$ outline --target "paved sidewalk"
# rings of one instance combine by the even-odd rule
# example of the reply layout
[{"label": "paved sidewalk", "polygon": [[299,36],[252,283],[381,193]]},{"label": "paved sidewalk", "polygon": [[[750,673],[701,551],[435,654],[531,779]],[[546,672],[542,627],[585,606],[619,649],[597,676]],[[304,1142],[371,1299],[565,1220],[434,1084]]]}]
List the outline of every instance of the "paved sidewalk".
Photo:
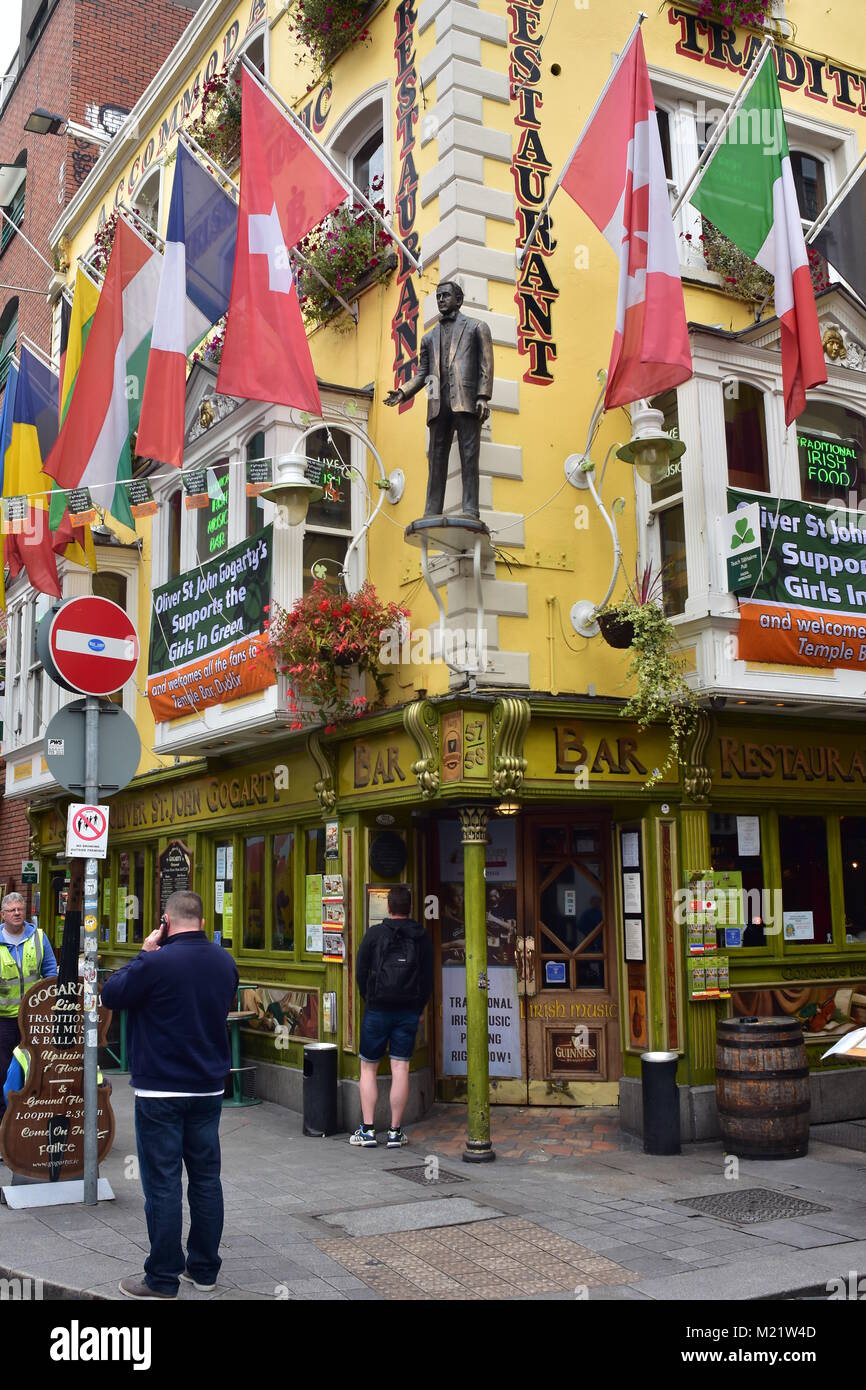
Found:
[{"label": "paved sidewalk", "polygon": [[[470,1167],[459,1158],[465,1110],[441,1105],[409,1131],[412,1143],[398,1151],[351,1149],[345,1135],[321,1141],[302,1137],[300,1116],[269,1104],[245,1110],[225,1110],[221,1126],[226,1217],[221,1277],[215,1294],[201,1294],[183,1284],[183,1299],[529,1299],[749,1299],[823,1288],[830,1278],[866,1269],[866,1154],[814,1141],[808,1158],[784,1162],[741,1162],[737,1178],[726,1177],[724,1156],[718,1144],[691,1145],[680,1157],[645,1156],[638,1141],[619,1133],[615,1111],[493,1110],[493,1130],[499,1156],[496,1163]],[[45,1297],[119,1298],[117,1280],[140,1271],[147,1248],[142,1196],[134,1158],[131,1092],[121,1079],[112,1096],[117,1120],[115,1146],[103,1168],[117,1199],[92,1209],[78,1206],[27,1212],[0,1207],[0,1275],[43,1279]],[[738,1200],[745,1210],[707,1213],[692,1203],[713,1196]]]}]

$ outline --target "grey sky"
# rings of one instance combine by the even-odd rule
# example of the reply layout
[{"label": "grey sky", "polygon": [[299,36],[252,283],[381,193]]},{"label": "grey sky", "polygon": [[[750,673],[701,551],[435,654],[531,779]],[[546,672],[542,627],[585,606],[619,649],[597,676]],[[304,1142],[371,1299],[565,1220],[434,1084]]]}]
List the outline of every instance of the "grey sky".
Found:
[{"label": "grey sky", "polygon": [[5,73],[12,58],[18,46],[21,12],[21,0],[0,0],[0,73]]}]

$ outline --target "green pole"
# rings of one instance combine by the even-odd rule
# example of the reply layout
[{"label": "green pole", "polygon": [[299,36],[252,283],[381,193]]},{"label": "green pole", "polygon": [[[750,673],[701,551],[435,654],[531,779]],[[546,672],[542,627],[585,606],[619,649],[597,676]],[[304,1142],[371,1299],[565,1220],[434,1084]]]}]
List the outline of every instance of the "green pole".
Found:
[{"label": "green pole", "polygon": [[464,896],[466,963],[467,1068],[468,1131],[466,1148],[462,1156],[465,1162],[489,1162],[495,1159],[490,1135],[486,899],[484,871],[488,813],[483,807],[464,808],[459,812],[464,853]]}]

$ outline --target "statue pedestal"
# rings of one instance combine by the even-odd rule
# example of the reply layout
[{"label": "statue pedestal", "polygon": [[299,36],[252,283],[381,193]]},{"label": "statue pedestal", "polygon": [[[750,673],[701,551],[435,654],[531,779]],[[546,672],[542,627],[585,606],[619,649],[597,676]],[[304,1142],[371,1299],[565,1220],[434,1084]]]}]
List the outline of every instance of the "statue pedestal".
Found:
[{"label": "statue pedestal", "polygon": [[[485,671],[487,667],[484,630],[484,610],[482,580],[482,554],[491,548],[489,528],[480,520],[462,515],[421,517],[406,528],[404,536],[407,543],[420,548],[422,573],[429,591],[434,598],[439,614],[439,653],[452,671],[468,676],[471,684],[478,673]],[[446,611],[440,592],[430,571],[429,556],[430,549],[454,556],[472,554],[476,604],[474,644],[474,662],[469,657],[461,664],[450,660],[446,657]]]}]

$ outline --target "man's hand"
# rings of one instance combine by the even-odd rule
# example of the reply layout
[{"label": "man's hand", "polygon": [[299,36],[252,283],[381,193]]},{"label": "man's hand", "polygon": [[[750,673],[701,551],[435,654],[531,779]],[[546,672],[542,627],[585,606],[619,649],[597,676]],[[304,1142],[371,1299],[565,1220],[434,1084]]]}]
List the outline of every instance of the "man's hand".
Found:
[{"label": "man's hand", "polygon": [[157,928],[149,934],[142,944],[142,951],[158,951],[160,948],[161,939],[163,935],[161,928]]},{"label": "man's hand", "polygon": [[406,399],[401,389],[398,388],[389,392],[384,398],[383,405],[390,406],[395,406],[400,404]]},{"label": "man's hand", "polygon": [[489,401],[485,398],[479,397],[476,402],[476,415],[483,424],[487,420],[490,414],[490,410]]}]

